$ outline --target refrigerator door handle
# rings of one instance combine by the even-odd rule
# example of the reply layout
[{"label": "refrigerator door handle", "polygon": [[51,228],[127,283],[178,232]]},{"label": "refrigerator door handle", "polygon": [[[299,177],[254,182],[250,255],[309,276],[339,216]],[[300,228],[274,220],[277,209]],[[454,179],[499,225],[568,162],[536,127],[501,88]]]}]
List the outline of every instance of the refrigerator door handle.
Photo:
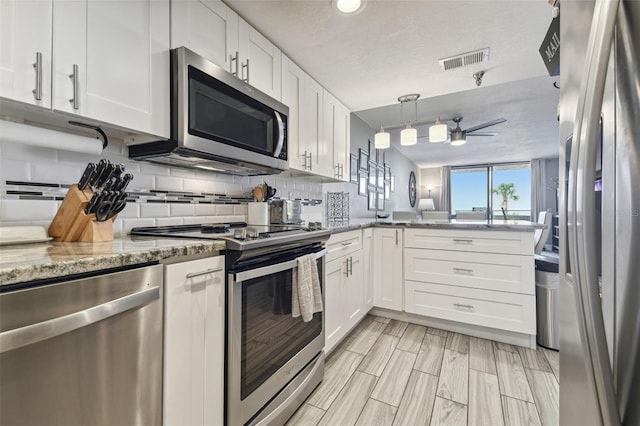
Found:
[{"label": "refrigerator door handle", "polygon": [[579,322],[585,355],[587,374],[594,387],[599,401],[601,420],[603,425],[620,425],[620,416],[618,411],[600,301],[597,277],[598,254],[596,248],[596,224],[594,184],[596,155],[599,135],[599,122],[602,108],[607,69],[612,47],[619,0],[596,0],[596,4],[588,42],[584,76],[581,83],[576,119],[574,123],[569,178],[567,225],[568,229],[569,260],[577,294]]}]

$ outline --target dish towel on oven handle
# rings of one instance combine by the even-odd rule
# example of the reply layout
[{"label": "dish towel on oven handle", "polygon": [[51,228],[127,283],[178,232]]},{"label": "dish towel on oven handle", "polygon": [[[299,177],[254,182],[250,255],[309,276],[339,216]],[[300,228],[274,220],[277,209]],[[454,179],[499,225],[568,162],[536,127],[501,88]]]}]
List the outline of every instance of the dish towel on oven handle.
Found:
[{"label": "dish towel on oven handle", "polygon": [[297,274],[293,274],[292,291],[292,317],[297,317],[302,316],[304,322],[308,322],[312,319],[315,312],[321,312],[323,309],[322,296],[315,254],[308,254],[297,258]]}]

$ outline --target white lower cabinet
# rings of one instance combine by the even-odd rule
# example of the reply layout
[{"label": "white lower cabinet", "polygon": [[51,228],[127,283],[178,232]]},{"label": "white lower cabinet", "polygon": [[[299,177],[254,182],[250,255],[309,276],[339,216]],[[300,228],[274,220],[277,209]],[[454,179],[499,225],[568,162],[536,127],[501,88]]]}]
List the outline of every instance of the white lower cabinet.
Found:
[{"label": "white lower cabinet", "polygon": [[224,384],[225,311],[224,276],[224,256],[220,256],[173,264],[165,266],[164,357],[163,425],[216,425],[223,424]]},{"label": "white lower cabinet", "polygon": [[373,259],[374,306],[399,311],[403,311],[403,239],[404,229],[398,228],[385,228],[373,228],[373,242],[374,252]]},{"label": "white lower cabinet", "polygon": [[362,239],[363,276],[363,301],[364,309],[367,313],[374,305],[373,298],[373,247],[373,228],[367,228],[363,230]]},{"label": "white lower cabinet", "polygon": [[523,334],[536,335],[535,271],[532,232],[498,231],[485,230],[479,231],[457,230],[407,229],[404,253],[404,270],[405,312]]},{"label": "white lower cabinet", "polygon": [[326,258],[325,273],[325,352],[329,353],[366,314],[369,309],[364,303],[363,252],[361,242],[361,230],[332,235],[327,244],[328,253]]}]

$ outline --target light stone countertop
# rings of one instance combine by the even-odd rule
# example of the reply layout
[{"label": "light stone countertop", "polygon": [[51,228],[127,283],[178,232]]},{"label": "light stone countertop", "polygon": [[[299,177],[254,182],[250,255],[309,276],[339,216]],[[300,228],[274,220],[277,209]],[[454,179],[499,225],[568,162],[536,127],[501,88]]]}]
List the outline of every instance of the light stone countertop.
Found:
[{"label": "light stone countertop", "polygon": [[361,219],[351,219],[349,224],[333,226],[328,227],[334,233],[340,233],[370,227],[392,227],[415,228],[446,229],[483,230],[526,232],[533,232],[537,229],[543,229],[545,225],[534,222],[519,220],[502,220],[480,221],[461,221],[453,220],[439,221],[431,220],[409,221],[394,221],[386,219],[363,218]]},{"label": "light stone countertop", "polygon": [[197,240],[147,237],[132,237],[128,236],[101,243],[57,242],[0,246],[0,286],[4,285],[65,276],[158,261],[169,258],[207,253],[215,253],[225,249],[226,243],[220,240]]}]

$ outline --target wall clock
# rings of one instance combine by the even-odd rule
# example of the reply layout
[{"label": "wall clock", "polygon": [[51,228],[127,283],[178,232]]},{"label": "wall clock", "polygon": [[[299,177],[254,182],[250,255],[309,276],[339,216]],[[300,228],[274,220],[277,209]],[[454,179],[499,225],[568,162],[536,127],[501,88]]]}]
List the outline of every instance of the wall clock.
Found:
[{"label": "wall clock", "polygon": [[415,207],[416,199],[416,180],[415,175],[413,171],[410,172],[409,181],[409,201],[412,208]]}]

